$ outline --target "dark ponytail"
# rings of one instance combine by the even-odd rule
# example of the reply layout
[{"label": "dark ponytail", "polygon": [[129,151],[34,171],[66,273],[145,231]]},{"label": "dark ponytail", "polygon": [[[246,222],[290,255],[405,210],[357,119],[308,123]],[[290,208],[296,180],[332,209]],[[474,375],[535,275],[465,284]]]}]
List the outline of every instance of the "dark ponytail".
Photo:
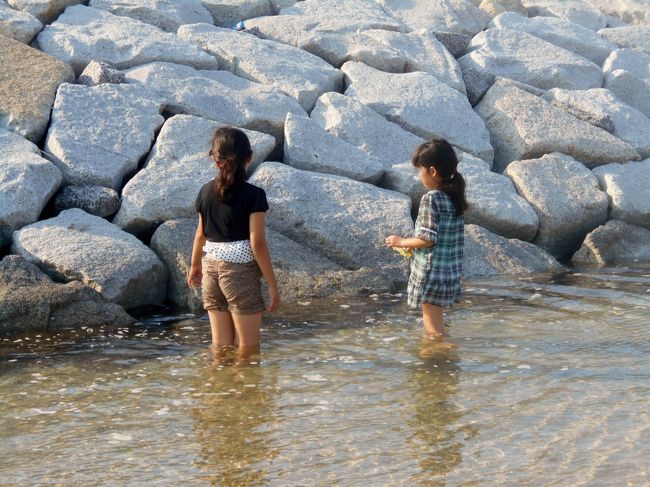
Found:
[{"label": "dark ponytail", "polygon": [[465,198],[465,190],[466,186],[464,178],[457,170],[458,164],[458,160],[455,152],[452,146],[444,139],[434,139],[419,146],[415,151],[412,158],[412,164],[416,167],[434,167],[438,175],[440,182],[438,189],[444,192],[450,197],[455,208],[458,216],[463,215],[467,208],[467,202]]},{"label": "dark ponytail", "polygon": [[218,199],[223,202],[228,201],[239,187],[246,180],[246,163],[252,154],[252,151],[249,139],[244,132],[238,129],[230,127],[223,127],[216,130],[212,141],[210,154],[216,162],[220,172],[215,180],[215,189]]}]

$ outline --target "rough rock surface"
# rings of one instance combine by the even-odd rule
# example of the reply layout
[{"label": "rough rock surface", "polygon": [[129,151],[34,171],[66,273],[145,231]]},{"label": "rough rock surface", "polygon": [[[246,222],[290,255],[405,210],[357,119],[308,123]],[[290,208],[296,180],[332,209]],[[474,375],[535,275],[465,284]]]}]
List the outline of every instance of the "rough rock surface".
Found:
[{"label": "rough rock surface", "polygon": [[376,184],[380,181],[384,171],[382,162],[367,154],[358,148],[330,133],[309,118],[288,114],[285,126],[284,151],[284,163],[299,169],[348,177],[355,180]]},{"label": "rough rock surface", "polygon": [[116,191],[110,188],[99,186],[82,185],[80,186],[66,186],[57,193],[53,202],[54,212],[59,213],[70,208],[78,208],[89,214],[105,218],[112,216],[119,210],[121,202],[120,198]]},{"label": "rough rock surface", "polygon": [[84,0],[6,0],[9,5],[18,10],[26,11],[35,17],[44,24],[48,24],[55,20],[68,6],[76,5],[84,3]]},{"label": "rough rock surface", "polygon": [[650,118],[650,96],[638,96],[641,94],[650,93],[650,80],[640,78],[636,75],[628,71],[617,69],[606,74],[604,84],[604,88],[608,89],[618,98],[625,103],[638,110]]},{"label": "rough rock surface", "polygon": [[[201,186],[216,176],[215,165],[209,154],[211,140],[215,130],[226,124],[186,115],[178,115],[169,119],[162,128],[145,166],[138,174],[127,183],[122,192],[122,205],[113,222],[127,231],[138,235],[152,232],[156,226],[165,221],[178,218],[192,217],[196,215],[194,203]],[[275,146],[274,138],[266,134],[244,130],[248,136],[254,153],[251,170],[268,156]]]},{"label": "rough rock surface", "polygon": [[37,33],[41,30],[43,26],[40,21],[29,13],[13,9],[0,0],[0,34],[26,44],[29,44]]},{"label": "rough rock surface", "polygon": [[[21,43],[0,35],[0,66],[4,66],[0,73],[0,127],[14,131],[34,142],[38,142],[45,133],[54,101],[57,88],[61,83],[74,81],[74,73],[68,65]],[[3,69],[10,65],[13,69]]]},{"label": "rough rock surface", "polygon": [[528,201],[538,214],[539,220],[539,229],[533,243],[544,249],[557,258],[567,258],[578,249],[586,234],[607,220],[608,199],[606,193],[600,190],[596,176],[582,164],[564,154],[555,153],[546,155],[539,159],[515,161],[507,167],[506,173],[512,180],[520,195]]},{"label": "rough rock surface", "polygon": [[9,157],[14,154],[20,152],[29,152],[35,154],[40,155],[40,151],[36,145],[23,137],[12,131],[0,128],[0,161],[4,158]]},{"label": "rough rock surface", "polygon": [[77,280],[94,288],[108,301],[119,304],[127,309],[143,305],[162,302],[166,296],[167,274],[164,265],[152,251],[135,237],[122,231],[102,218],[90,215],[79,209],[71,209],[63,212],[57,217],[30,225],[12,234],[12,252],[21,255],[35,264],[55,280],[65,282]]},{"label": "rough rock surface", "polygon": [[161,114],[162,102],[140,86],[124,84],[103,84],[95,87],[67,84],[59,86],[44,149],[54,157],[53,161],[62,172],[66,183],[100,185],[120,190],[124,176],[136,171],[140,160],[149,152],[156,132],[165,121]]},{"label": "rough rock surface", "polygon": [[539,16],[552,17],[557,17],[583,26],[592,30],[597,30],[603,28],[607,25],[607,20],[605,15],[596,8],[584,0],[522,0],[522,4],[528,9],[528,15],[531,17]]},{"label": "rough rock surface", "polygon": [[599,182],[601,189],[608,194],[610,201],[610,219],[616,219],[625,221],[630,224],[644,227],[650,230],[650,171],[650,159],[637,162],[629,162],[625,164],[611,164],[597,168],[593,171]]},{"label": "rough rock surface", "polygon": [[618,18],[627,24],[647,25],[650,24],[650,11],[646,0],[589,0],[589,3],[600,10],[604,14]]},{"label": "rough rock surface", "polygon": [[624,70],[642,80],[650,81],[650,55],[642,53],[636,50],[627,48],[614,50],[603,63],[603,72],[610,73],[619,70]]},{"label": "rough rock surface", "polygon": [[24,332],[30,330],[53,329],[64,327],[97,326],[127,326],[132,324],[135,320],[125,312],[121,306],[106,302],[97,291],[76,281],[64,284],[54,282],[33,264],[20,256],[8,255],[0,263],[0,333]]},{"label": "rough rock surface", "polygon": [[597,33],[621,48],[630,48],[642,52],[646,54],[650,54],[650,25],[637,25],[631,26],[601,29]]},{"label": "rough rock surface", "polygon": [[237,23],[251,18],[271,15],[273,12],[271,3],[267,0],[201,0],[201,2],[211,15],[215,25],[223,27],[234,27]]},{"label": "rough rock surface", "polygon": [[103,62],[91,61],[86,67],[77,80],[77,83],[88,86],[94,86],[107,83],[114,84],[121,84],[126,82],[126,79],[123,73],[113,67],[108,63]]},{"label": "rough rock surface", "polygon": [[[424,138],[443,137],[456,146],[491,163],[493,151],[489,141],[489,134],[483,122],[472,109],[466,97],[431,75],[420,72],[401,74],[385,73],[357,62],[348,62],[342,67],[348,86],[345,94],[357,99],[404,128]],[[453,112],[453,117],[446,116]]]},{"label": "rough rock surface", "polygon": [[128,83],[138,82],[165,99],[167,112],[181,113],[218,120],[224,123],[272,134],[279,143],[283,140],[284,124],[287,113],[307,115],[297,101],[275,88],[243,79],[225,71],[195,70],[191,67],[168,63],[153,63],[126,71]]},{"label": "rough rock surface", "polygon": [[71,65],[79,75],[91,61],[106,61],[118,68],[123,69],[155,61],[162,61],[188,65],[200,69],[218,69],[218,63],[216,59],[195,46],[181,40],[175,35],[133,19],[114,15],[110,13],[81,5],[77,5],[69,8],[53,23],[45,28],[34,41],[36,46],[46,53]]},{"label": "rough rock surface", "polygon": [[325,92],[341,90],[343,80],[343,74],[318,57],[300,49],[273,41],[260,39],[248,33],[219,28],[205,24],[180,27],[177,36],[186,41],[197,45],[216,57],[222,69],[227,70],[240,77],[261,83],[274,86],[295,98],[305,110],[311,110],[319,96]]},{"label": "rough rock surface", "polygon": [[613,265],[629,263],[640,261],[646,262],[650,261],[650,230],[629,224],[619,220],[610,220],[587,235],[581,247],[572,257],[572,265],[587,265],[591,264],[604,265]]},{"label": "rough rock surface", "polygon": [[523,159],[532,159],[554,151],[563,152],[579,160],[589,167],[593,167],[611,162],[621,162],[640,159],[637,152],[629,145],[605,131],[580,120],[534,95],[530,94],[515,86],[497,81],[476,107],[476,111],[485,121],[491,135],[491,139],[495,152],[494,167],[495,171],[501,172],[513,161]]},{"label": "rough rock surface", "polygon": [[528,15],[527,9],[522,5],[521,0],[482,0],[478,6],[487,13],[491,17],[495,17],[500,14],[507,12],[512,12],[524,16]]}]

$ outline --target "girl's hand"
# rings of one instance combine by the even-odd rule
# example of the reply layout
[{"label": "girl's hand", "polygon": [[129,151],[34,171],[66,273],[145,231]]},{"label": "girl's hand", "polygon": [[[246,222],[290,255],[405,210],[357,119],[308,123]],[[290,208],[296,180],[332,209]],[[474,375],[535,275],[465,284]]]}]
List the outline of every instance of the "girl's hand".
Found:
[{"label": "girl's hand", "polygon": [[396,235],[392,235],[388,237],[385,240],[386,245],[390,248],[395,247],[402,247],[402,241],[405,240],[401,237]]},{"label": "girl's hand", "polygon": [[268,312],[272,312],[276,310],[279,306],[281,300],[279,290],[277,286],[269,287],[269,294],[271,302],[267,309]]},{"label": "girl's hand", "polygon": [[201,286],[202,280],[202,270],[201,266],[192,266],[189,273],[187,281],[190,288],[197,287]]}]

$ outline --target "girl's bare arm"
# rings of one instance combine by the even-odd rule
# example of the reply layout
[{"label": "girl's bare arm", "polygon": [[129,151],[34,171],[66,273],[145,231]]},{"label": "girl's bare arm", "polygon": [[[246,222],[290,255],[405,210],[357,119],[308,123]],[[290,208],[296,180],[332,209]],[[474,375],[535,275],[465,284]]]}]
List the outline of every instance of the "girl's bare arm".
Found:
[{"label": "girl's bare arm", "polygon": [[255,212],[250,214],[250,236],[252,251],[263,275],[268,284],[271,301],[268,311],[274,311],[280,305],[280,297],[275,274],[273,269],[267,242],[265,235],[265,212]]},{"label": "girl's bare arm", "polygon": [[192,252],[191,265],[190,271],[188,277],[188,283],[190,287],[196,287],[201,285],[202,277],[202,266],[201,262],[203,250],[203,246],[205,245],[206,239],[203,228],[203,224],[201,215],[199,215],[197,229],[195,234]]},{"label": "girl's bare arm", "polygon": [[433,246],[435,242],[424,240],[416,237],[404,238],[396,235],[392,235],[386,238],[386,245],[389,247],[417,248],[427,248]]}]

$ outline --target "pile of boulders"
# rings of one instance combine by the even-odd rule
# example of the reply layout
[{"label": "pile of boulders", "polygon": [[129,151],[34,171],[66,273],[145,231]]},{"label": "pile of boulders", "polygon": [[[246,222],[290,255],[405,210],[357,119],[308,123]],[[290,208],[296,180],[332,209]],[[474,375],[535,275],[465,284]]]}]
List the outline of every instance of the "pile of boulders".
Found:
[{"label": "pile of boulders", "polygon": [[[51,326],[82,321],[129,321],[123,310],[167,301],[199,312],[201,295],[185,284],[196,220],[193,204],[199,188],[216,174],[208,154],[211,135],[218,126],[235,125],[247,131],[255,152],[249,180],[267,191],[269,241],[285,299],[394,290],[405,285],[409,263],[384,246],[385,235],[411,233],[423,188],[408,160],[415,147],[430,137],[444,137],[455,146],[467,184],[465,278],[557,272],[566,264],[608,264],[650,260],[650,5],[644,0],[157,0],[0,0],[0,259],[0,326]],[[36,307],[29,291],[41,298]]]}]

